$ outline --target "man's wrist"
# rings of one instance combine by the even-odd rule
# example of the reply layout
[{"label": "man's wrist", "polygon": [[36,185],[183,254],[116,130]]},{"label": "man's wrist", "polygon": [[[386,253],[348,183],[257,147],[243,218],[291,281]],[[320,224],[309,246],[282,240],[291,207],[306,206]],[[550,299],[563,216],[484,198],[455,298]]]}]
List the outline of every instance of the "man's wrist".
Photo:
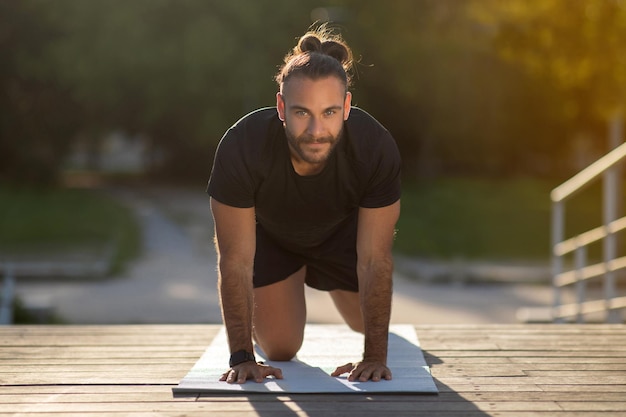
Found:
[{"label": "man's wrist", "polygon": [[251,361],[256,363],[256,359],[254,354],[245,350],[241,350],[231,354],[229,362],[229,365],[231,368],[237,365],[242,363]]}]

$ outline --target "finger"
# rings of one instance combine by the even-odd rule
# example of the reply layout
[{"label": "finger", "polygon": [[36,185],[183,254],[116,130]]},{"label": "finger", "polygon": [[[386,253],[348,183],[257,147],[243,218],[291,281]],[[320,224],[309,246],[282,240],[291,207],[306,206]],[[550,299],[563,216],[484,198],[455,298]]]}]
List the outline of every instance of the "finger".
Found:
[{"label": "finger", "polygon": [[381,380],[381,377],[382,373],[380,370],[376,370],[372,373],[371,378],[371,380],[377,382]]},{"label": "finger", "polygon": [[[375,373],[380,370],[376,365],[360,363],[352,372],[349,376],[349,381],[356,381],[357,379],[361,382],[365,382],[371,379],[371,380],[376,381],[380,380],[380,372],[377,374]],[[376,375],[378,374],[378,379],[375,379]]]},{"label": "finger", "polygon": [[228,375],[226,381],[227,383],[231,384],[235,383],[236,378],[237,376],[237,372],[234,370],[230,370],[228,373]]},{"label": "finger", "polygon": [[341,375],[345,373],[351,372],[354,366],[351,362],[347,364],[343,365],[336,368],[336,370],[330,375],[336,377]]},{"label": "finger", "polygon": [[348,380],[350,381],[354,381],[358,380],[364,382],[368,380],[369,378],[369,373],[367,373],[365,368],[361,365],[359,365],[352,370],[348,376]]},{"label": "finger", "polygon": [[238,372],[237,383],[239,384],[243,384],[247,381],[248,377],[248,375],[246,371],[239,370]]},{"label": "finger", "polygon": [[282,370],[279,368],[269,367],[268,371],[266,375],[266,376],[270,376],[271,375],[278,379],[283,379],[283,377]]},{"label": "finger", "polygon": [[279,379],[282,379],[282,373],[280,369],[271,367],[272,366],[265,366],[261,368],[260,367],[258,372],[255,372],[255,381],[258,382],[263,382],[264,379],[268,377],[273,376]]},{"label": "finger", "polygon": [[366,367],[358,367],[351,373],[349,377],[349,381],[356,381],[357,379],[361,382],[365,382],[369,380],[377,382],[384,378],[386,380],[391,380],[392,376],[391,371],[386,367],[377,367],[370,366]]}]

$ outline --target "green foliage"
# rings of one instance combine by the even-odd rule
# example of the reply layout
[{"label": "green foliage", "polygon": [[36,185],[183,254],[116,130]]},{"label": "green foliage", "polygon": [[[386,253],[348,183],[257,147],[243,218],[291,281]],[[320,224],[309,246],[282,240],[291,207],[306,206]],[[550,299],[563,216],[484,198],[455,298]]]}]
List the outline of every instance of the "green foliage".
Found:
[{"label": "green foliage", "polygon": [[532,74],[547,78],[566,94],[569,101],[567,108],[570,118],[574,120],[589,111],[606,118],[623,105],[626,94],[626,59],[623,52],[623,46],[626,42],[626,4],[620,0],[546,0],[538,4],[522,0],[476,2],[473,11],[482,21],[491,26],[496,33],[495,44],[502,55],[508,59],[519,63]]},{"label": "green foliage", "polygon": [[549,253],[549,188],[545,184],[529,180],[505,181],[449,178],[435,181],[426,181],[404,187],[402,201],[402,214],[398,226],[399,231],[395,247],[400,253],[428,258],[486,258],[507,260],[514,259],[545,259]]},{"label": "green foliage", "polygon": [[276,8],[269,8],[260,2],[238,2],[183,0],[152,0],[120,1],[97,0],[89,2],[67,1],[55,5],[52,11],[70,35],[56,44],[52,54],[64,69],[64,83],[73,86],[78,101],[83,104],[90,117],[92,127],[102,131],[113,126],[148,136],[154,148],[160,150],[166,158],[161,167],[169,175],[207,177],[210,167],[211,152],[224,131],[244,113],[260,106],[273,105],[275,88],[271,80],[276,66],[293,38],[308,25],[308,16],[301,13],[307,3],[276,2]]},{"label": "green foliage", "polygon": [[123,263],[137,255],[140,247],[140,232],[132,211],[103,194],[85,190],[40,188],[16,188],[0,187],[0,254],[18,256],[23,253],[30,254],[44,253],[48,256],[65,252],[90,250],[102,255],[113,248],[113,272],[120,269]]},{"label": "green foliage", "polygon": [[[532,179],[492,180],[461,178],[444,178],[432,181],[424,181],[405,185],[403,189],[401,218],[398,224],[398,232],[395,248],[399,253],[426,258],[455,259],[453,258],[504,260],[545,260],[549,258],[551,205],[548,193],[557,183]],[[597,185],[568,203],[566,233],[570,236],[601,225],[601,210],[598,201],[600,191]],[[591,256],[599,256],[595,249]]]},{"label": "green foliage", "polygon": [[559,163],[541,164],[537,160],[559,161],[562,157],[562,140],[570,134],[558,110],[561,106],[560,98],[550,85],[532,80],[522,71],[500,58],[492,46],[493,35],[489,28],[474,19],[470,13],[471,0],[397,0],[391,3],[349,1],[354,14],[347,32],[350,41],[364,58],[356,93],[357,101],[378,117],[391,131],[399,142],[405,162],[405,173],[411,178],[438,175],[487,175],[494,176],[519,174],[547,176],[558,172]]},{"label": "green foliage", "polygon": [[21,182],[50,183],[55,181],[58,169],[69,146],[72,135],[78,130],[79,110],[67,90],[56,83],[57,69],[46,58],[47,50],[59,35],[58,28],[43,15],[35,2],[16,2],[0,0],[0,179]]}]

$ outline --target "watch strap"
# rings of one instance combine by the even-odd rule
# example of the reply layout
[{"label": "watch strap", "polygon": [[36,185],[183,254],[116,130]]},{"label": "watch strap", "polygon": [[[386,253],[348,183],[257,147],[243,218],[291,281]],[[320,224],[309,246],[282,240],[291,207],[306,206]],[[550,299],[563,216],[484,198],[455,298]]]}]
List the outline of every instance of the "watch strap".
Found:
[{"label": "watch strap", "polygon": [[229,362],[229,365],[231,368],[239,364],[250,361],[255,362],[256,362],[256,359],[254,354],[249,352],[245,350],[241,350],[231,354]]}]

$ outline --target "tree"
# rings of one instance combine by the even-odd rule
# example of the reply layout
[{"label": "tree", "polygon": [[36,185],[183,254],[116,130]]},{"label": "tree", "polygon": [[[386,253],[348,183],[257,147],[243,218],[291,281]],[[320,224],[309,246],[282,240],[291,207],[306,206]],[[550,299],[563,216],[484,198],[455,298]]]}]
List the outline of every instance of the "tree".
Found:
[{"label": "tree", "polygon": [[80,110],[72,99],[70,92],[58,83],[56,70],[44,59],[47,47],[62,35],[42,11],[36,2],[0,0],[0,181],[5,181],[49,184],[54,182],[72,137],[79,128],[76,120]]},{"label": "tree", "polygon": [[258,1],[150,0],[97,0],[21,1],[0,0],[0,42],[2,57],[0,80],[2,87],[0,141],[3,176],[13,178],[25,175],[24,166],[48,167],[34,180],[55,179],[50,173],[58,173],[70,144],[79,136],[97,148],[99,138],[112,129],[145,136],[164,158],[154,171],[168,177],[207,177],[210,169],[212,152],[224,131],[244,113],[260,106],[273,105],[276,87],[272,79],[276,66],[295,40],[309,26],[312,1],[275,1],[272,8]]},{"label": "tree", "polygon": [[406,177],[443,174],[513,175],[520,172],[547,175],[551,168],[534,162],[540,158],[549,160],[551,149],[545,145],[553,142],[553,133],[562,127],[560,115],[555,112],[559,98],[552,94],[552,89],[533,81],[516,67],[501,59],[492,46],[491,29],[475,19],[470,13],[473,0],[395,0],[391,3],[346,0],[335,2],[348,8],[350,19],[344,23],[347,37],[364,60],[360,70],[362,76],[357,79],[356,96],[389,127],[402,148]]},{"label": "tree", "polygon": [[477,2],[474,6],[474,14],[494,30],[495,45],[505,58],[521,64],[531,74],[549,81],[559,89],[567,100],[566,110],[571,123],[597,118],[605,120],[622,120],[624,113],[624,104],[626,97],[626,58],[623,47],[626,42],[626,3],[620,0],[547,0],[540,2],[529,2],[521,0],[493,1]]},{"label": "tree", "polygon": [[71,35],[55,45],[53,54],[59,66],[64,69],[64,83],[73,86],[77,99],[87,111],[92,138],[101,136],[102,131],[114,128],[143,134],[164,158],[154,171],[168,177],[208,177],[212,152],[224,131],[244,113],[263,105],[272,105],[275,89],[272,79],[273,71],[295,36],[308,26],[308,2],[276,2],[276,8],[269,8],[256,1],[142,0],[131,1],[97,0],[87,2],[68,0],[54,10],[58,18]]}]

